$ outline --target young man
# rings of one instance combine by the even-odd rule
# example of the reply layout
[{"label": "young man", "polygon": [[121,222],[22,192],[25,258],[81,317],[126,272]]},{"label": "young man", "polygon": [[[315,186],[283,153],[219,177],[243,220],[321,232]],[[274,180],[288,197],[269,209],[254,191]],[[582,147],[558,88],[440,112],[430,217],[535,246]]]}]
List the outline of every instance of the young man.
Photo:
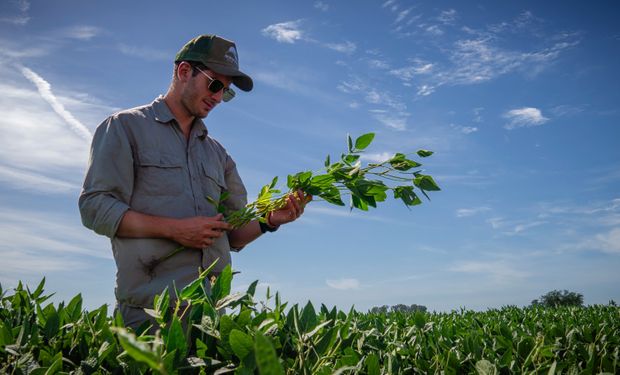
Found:
[{"label": "young man", "polygon": [[[222,145],[210,137],[202,120],[222,101],[227,102],[235,96],[231,84],[246,92],[253,88],[253,80],[239,70],[237,50],[233,42],[214,35],[201,35],[188,42],[176,55],[172,84],[166,94],[155,99],[151,104],[119,112],[106,119],[97,129],[93,139],[89,164],[79,202],[83,224],[95,232],[110,237],[117,270],[115,295],[126,325],[136,327],[149,318],[143,309],[152,306],[154,296],[174,283],[179,290],[199,276],[199,267],[206,268],[218,258],[213,274],[217,275],[230,261],[230,250],[237,251],[267,231],[274,231],[281,225],[296,220],[303,213],[306,196],[300,191],[297,197],[289,196],[286,207],[268,214],[267,225],[255,221],[233,230],[213,204],[225,191],[229,196],[223,203],[231,210],[241,209],[247,202],[247,194],[233,160]],[[153,267],[153,261],[173,251],[180,246],[186,247],[183,251]]]}]

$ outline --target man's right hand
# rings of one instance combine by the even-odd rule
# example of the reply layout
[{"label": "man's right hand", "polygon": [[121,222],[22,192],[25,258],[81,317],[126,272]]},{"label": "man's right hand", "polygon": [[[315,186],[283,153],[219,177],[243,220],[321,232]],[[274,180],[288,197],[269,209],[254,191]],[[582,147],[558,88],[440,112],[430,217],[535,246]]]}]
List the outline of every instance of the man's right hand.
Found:
[{"label": "man's right hand", "polygon": [[209,217],[201,216],[182,219],[177,219],[172,229],[171,236],[173,240],[186,247],[197,248],[204,248],[212,245],[216,239],[224,235],[225,231],[231,230],[233,226],[222,220],[225,218],[221,213],[213,217]]}]

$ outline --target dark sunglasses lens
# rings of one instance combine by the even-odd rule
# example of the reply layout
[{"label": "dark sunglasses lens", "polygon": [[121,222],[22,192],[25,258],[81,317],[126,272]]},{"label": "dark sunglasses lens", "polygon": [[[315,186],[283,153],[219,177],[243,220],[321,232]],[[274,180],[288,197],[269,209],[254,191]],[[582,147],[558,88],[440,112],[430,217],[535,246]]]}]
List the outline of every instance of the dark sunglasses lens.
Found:
[{"label": "dark sunglasses lens", "polygon": [[212,81],[209,86],[209,90],[213,93],[217,93],[224,88],[224,84],[220,81],[216,79]]},{"label": "dark sunglasses lens", "polygon": [[235,93],[232,89],[228,88],[229,89],[225,89],[223,95],[223,99],[221,99],[225,102],[227,102],[231,100],[235,97]]}]

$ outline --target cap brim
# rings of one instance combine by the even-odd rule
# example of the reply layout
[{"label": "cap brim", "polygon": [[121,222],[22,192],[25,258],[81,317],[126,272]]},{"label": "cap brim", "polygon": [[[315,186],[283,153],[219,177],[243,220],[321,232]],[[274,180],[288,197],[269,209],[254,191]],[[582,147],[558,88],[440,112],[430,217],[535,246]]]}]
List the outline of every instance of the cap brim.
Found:
[{"label": "cap brim", "polygon": [[248,92],[252,90],[253,86],[253,80],[246,74],[232,67],[211,63],[206,64],[209,69],[219,74],[227,76],[232,77],[232,81],[235,86],[244,91]]}]

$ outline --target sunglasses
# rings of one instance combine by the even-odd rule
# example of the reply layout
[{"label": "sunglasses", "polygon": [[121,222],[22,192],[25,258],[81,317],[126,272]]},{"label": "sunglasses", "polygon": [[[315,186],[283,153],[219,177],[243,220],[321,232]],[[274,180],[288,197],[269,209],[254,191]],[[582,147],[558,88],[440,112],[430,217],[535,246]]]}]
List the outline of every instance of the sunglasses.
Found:
[{"label": "sunglasses", "polygon": [[210,81],[208,88],[213,94],[217,93],[221,90],[223,90],[223,94],[222,99],[225,103],[231,100],[235,97],[235,93],[232,88],[226,87],[224,83],[217,79],[215,79],[210,76],[205,72],[197,67],[193,67],[207,77]]}]

